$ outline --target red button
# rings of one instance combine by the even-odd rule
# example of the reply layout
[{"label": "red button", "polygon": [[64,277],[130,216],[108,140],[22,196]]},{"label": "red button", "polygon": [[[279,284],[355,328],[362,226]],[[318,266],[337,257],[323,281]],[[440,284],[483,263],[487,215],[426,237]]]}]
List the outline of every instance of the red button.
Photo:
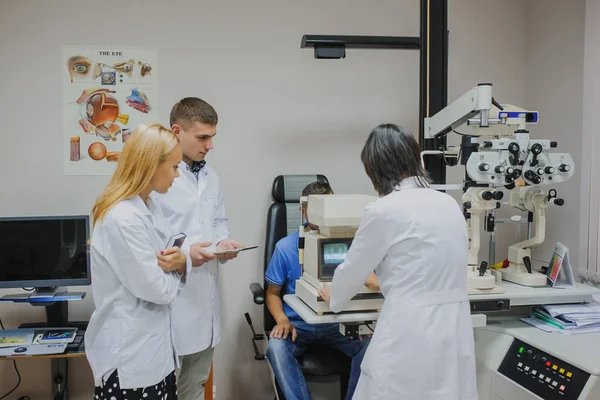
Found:
[{"label": "red button", "polygon": [[563,385],[561,385],[559,389],[560,391],[564,391],[565,390],[565,386]]},{"label": "red button", "polygon": [[546,366],[549,367],[552,365],[551,362],[546,362]]}]

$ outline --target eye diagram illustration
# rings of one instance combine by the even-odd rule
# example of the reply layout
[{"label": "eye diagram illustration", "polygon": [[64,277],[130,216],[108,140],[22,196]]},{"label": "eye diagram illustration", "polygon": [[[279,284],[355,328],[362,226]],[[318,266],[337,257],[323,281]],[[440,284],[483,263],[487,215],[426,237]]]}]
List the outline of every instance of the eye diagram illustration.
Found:
[{"label": "eye diagram illustration", "polygon": [[126,102],[130,107],[140,112],[147,114],[151,108],[147,96],[141,91],[137,88],[131,88],[131,94],[127,97]]},{"label": "eye diagram illustration", "polygon": [[60,62],[63,80],[63,167],[65,175],[112,175],[133,130],[137,126],[157,120],[159,104],[155,99],[158,87],[159,67],[156,49],[118,46],[110,45],[94,47],[64,46],[62,58]]},{"label": "eye diagram illustration", "polygon": [[129,117],[127,114],[119,114],[120,109],[118,102],[111,94],[116,92],[108,89],[98,88],[84,90],[76,103],[81,105],[79,111],[82,119],[79,122],[85,132],[91,132],[106,140],[117,140],[116,136],[121,132],[121,127],[115,123],[117,121],[124,125],[128,123]]},{"label": "eye diagram illustration", "polygon": [[67,66],[72,84],[74,77],[81,78],[86,78],[89,74],[92,63],[90,59],[86,57],[82,56],[72,56],[67,61]]},{"label": "eye diagram illustration", "polygon": [[[83,79],[90,78],[95,81],[100,77],[102,84],[109,85],[115,85],[117,74],[124,74],[131,78],[134,73],[134,69],[139,70],[135,73],[143,78],[151,74],[152,67],[148,62],[136,61],[132,58],[125,62],[121,62],[110,65],[102,62],[94,62],[87,57],[83,56],[73,56],[68,59],[66,64],[72,84],[75,79]],[[136,68],[136,63],[138,67]]]}]

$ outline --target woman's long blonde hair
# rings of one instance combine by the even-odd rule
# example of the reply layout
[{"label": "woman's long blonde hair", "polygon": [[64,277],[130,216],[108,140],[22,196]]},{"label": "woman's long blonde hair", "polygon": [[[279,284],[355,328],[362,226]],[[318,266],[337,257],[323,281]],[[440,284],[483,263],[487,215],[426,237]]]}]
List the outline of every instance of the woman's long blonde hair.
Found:
[{"label": "woman's long blonde hair", "polygon": [[149,184],[159,164],[164,161],[179,142],[178,137],[169,129],[160,124],[153,124],[149,125],[142,125],[132,132],[124,146],[118,162],[118,166],[109,183],[103,192],[97,199],[92,211],[93,225],[102,220],[111,208],[119,202],[139,195]]}]

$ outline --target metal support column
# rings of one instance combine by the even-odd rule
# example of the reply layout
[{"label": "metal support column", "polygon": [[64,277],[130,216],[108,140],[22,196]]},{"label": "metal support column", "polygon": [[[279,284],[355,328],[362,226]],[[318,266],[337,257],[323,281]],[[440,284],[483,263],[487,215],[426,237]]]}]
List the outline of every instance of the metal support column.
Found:
[{"label": "metal support column", "polygon": [[[448,76],[448,37],[447,18],[448,4],[447,0],[421,0],[421,33],[420,88],[419,139],[422,150],[437,150],[446,146],[446,138],[432,139],[424,139],[424,118],[432,116],[444,108],[447,104]],[[442,184],[446,182],[446,167],[443,155],[427,157],[425,166],[434,184]]]}]

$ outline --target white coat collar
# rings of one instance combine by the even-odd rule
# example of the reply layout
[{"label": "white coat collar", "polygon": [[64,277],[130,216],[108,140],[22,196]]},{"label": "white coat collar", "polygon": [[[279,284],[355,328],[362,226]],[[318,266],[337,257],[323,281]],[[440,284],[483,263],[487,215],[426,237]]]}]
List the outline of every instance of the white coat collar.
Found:
[{"label": "white coat collar", "polygon": [[[141,211],[145,217],[149,219],[152,225],[164,237],[168,237],[169,229],[165,224],[160,211],[157,204],[153,201],[153,196],[157,195],[153,191],[148,197],[147,201],[148,205],[143,201],[139,195],[132,198],[131,200],[135,207]],[[158,218],[155,216],[159,216]]]},{"label": "white coat collar", "polygon": [[413,177],[409,177],[402,180],[399,184],[395,186],[394,190],[398,190],[409,189],[414,188],[429,187],[429,184],[424,179],[414,176]]},{"label": "white coat collar", "polygon": [[144,215],[151,217],[152,217],[152,214],[151,209],[153,205],[151,196],[148,196],[148,205],[143,201],[139,195],[137,195],[130,199],[134,206],[144,213]]}]

